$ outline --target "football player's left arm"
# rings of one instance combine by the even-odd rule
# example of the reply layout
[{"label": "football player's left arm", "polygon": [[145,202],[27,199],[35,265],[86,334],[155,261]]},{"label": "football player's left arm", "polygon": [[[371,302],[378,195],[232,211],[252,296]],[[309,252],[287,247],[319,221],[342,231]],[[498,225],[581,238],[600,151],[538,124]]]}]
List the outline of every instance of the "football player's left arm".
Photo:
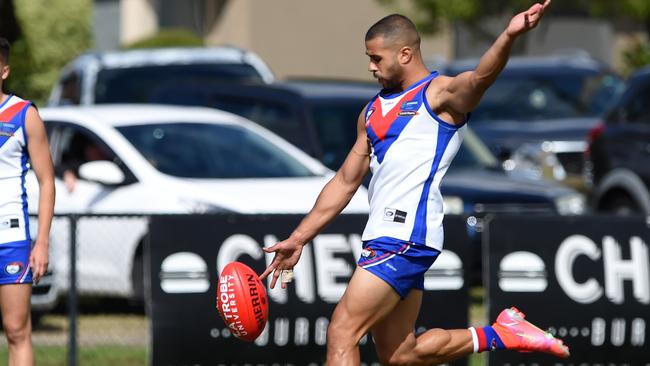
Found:
[{"label": "football player's left arm", "polygon": [[547,0],[542,4],[536,3],[527,10],[514,16],[507,27],[481,58],[475,70],[462,73],[450,79],[437,95],[427,96],[435,98],[441,109],[464,115],[477,107],[484,93],[494,82],[507,63],[513,43],[518,36],[536,27],[539,23],[546,9],[550,4],[551,0]]},{"label": "football player's left arm", "polygon": [[35,107],[30,106],[26,114],[25,129],[27,137],[27,146],[31,164],[37,178],[39,186],[38,219],[38,233],[29,258],[32,270],[34,282],[37,283],[47,270],[49,259],[49,235],[53,212],[55,196],[54,179],[54,171],[44,124],[39,115]]}]

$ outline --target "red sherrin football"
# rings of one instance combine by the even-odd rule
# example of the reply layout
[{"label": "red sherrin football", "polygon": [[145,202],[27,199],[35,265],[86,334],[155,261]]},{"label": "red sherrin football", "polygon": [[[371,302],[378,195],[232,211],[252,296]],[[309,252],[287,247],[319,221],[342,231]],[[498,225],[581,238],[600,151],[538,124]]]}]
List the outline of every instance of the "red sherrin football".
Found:
[{"label": "red sherrin football", "polygon": [[255,272],[245,264],[238,262],[232,262],[227,264],[219,276],[217,291],[217,310],[233,335],[238,338],[247,341],[254,341],[263,331],[268,319],[268,303],[266,289]]}]

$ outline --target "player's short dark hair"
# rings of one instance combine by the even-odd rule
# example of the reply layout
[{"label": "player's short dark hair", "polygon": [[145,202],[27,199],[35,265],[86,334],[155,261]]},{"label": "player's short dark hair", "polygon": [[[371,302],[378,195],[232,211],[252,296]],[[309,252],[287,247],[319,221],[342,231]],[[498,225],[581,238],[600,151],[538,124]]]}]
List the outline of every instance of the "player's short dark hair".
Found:
[{"label": "player's short dark hair", "polygon": [[0,57],[2,57],[2,62],[3,60],[5,64],[9,62],[10,45],[9,41],[5,38],[4,37],[0,37]]},{"label": "player's short dark hair", "polygon": [[408,18],[400,14],[391,14],[381,19],[369,28],[365,37],[365,41],[368,41],[378,37],[382,37],[389,40],[394,41],[400,40],[406,45],[417,47],[420,45],[420,36],[414,23]]}]

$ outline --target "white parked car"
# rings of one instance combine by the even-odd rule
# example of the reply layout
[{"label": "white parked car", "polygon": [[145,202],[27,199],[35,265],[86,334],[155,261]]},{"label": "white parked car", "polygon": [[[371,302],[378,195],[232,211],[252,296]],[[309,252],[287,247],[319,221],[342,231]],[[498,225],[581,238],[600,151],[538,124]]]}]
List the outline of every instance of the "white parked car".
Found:
[{"label": "white parked car", "polygon": [[[43,108],[40,112],[46,125],[55,166],[57,195],[55,209],[56,214],[171,214],[216,213],[273,214],[308,213],[324,184],[335,174],[319,162],[260,126],[241,117],[214,109],[143,105],[101,105],[103,106]],[[112,217],[82,217],[77,224],[77,276],[80,295],[94,295],[139,299],[142,295],[142,245],[148,229],[148,219],[142,216],[130,217],[116,216]],[[61,218],[54,221],[51,237],[51,276],[47,293],[35,294],[35,301],[53,301],[68,290],[69,260],[69,219]],[[345,210],[351,213],[368,213],[367,193],[362,186]],[[37,207],[37,185],[33,173],[28,176],[29,207],[33,212]]]}]

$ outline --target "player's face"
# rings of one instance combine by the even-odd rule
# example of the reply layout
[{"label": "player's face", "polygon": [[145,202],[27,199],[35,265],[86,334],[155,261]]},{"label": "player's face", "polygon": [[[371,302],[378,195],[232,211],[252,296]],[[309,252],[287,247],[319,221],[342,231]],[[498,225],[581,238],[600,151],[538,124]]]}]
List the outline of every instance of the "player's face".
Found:
[{"label": "player's face", "polygon": [[397,58],[397,52],[396,52],[385,44],[384,38],[380,37],[376,37],[366,42],[366,53],[370,59],[368,69],[385,89],[392,89],[398,87],[400,84],[399,80],[401,75],[401,68]]}]

